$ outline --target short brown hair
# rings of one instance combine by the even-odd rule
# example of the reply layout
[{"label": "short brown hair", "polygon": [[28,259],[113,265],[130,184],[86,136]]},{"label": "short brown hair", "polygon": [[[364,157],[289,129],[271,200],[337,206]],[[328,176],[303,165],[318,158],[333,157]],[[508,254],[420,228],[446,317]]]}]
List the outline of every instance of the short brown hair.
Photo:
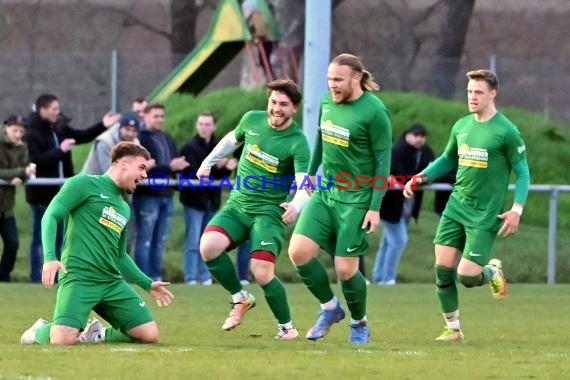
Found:
[{"label": "short brown hair", "polygon": [[489,70],[483,69],[478,69],[480,70],[475,70],[467,72],[466,75],[470,80],[483,80],[489,85],[491,89],[498,90],[499,84],[498,78],[495,73]]},{"label": "short brown hair", "polygon": [[214,113],[211,111],[205,110],[207,111],[202,111],[198,116],[198,118],[202,116],[207,117],[211,117],[213,121],[214,125],[215,123],[216,125],[217,119]]},{"label": "short brown hair", "polygon": [[124,157],[130,156],[137,157],[142,157],[147,160],[151,160],[151,156],[147,149],[140,145],[132,142],[120,142],[112,149],[111,153],[111,157],[113,164],[119,160]]},{"label": "short brown hair", "polygon": [[148,113],[154,109],[160,109],[164,111],[165,110],[165,106],[163,104],[157,103],[150,103],[145,107],[143,111],[145,114]]},{"label": "short brown hair", "polygon": [[270,95],[272,91],[282,92],[286,94],[294,105],[297,106],[302,100],[302,96],[301,92],[299,88],[295,82],[289,79],[278,79],[267,84],[267,88]]}]

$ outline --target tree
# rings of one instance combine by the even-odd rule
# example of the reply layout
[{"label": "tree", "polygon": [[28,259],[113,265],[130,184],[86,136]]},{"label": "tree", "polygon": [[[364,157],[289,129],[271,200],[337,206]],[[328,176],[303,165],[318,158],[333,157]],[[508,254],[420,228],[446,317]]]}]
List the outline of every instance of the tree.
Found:
[{"label": "tree", "polygon": [[460,62],[463,52],[470,19],[473,13],[474,6],[476,0],[448,0],[446,3],[446,11],[440,29],[440,38],[437,50],[437,56],[430,77],[428,92],[429,92],[444,98],[451,98],[455,90],[455,79],[460,68]]}]

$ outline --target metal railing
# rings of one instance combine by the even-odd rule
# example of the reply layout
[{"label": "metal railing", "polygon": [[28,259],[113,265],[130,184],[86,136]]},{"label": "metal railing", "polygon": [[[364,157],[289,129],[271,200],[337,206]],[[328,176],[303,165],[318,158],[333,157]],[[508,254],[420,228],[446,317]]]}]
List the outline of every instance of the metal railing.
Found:
[{"label": "metal railing", "polygon": [[[529,192],[545,192],[550,193],[549,206],[548,241],[547,284],[552,285],[556,283],[556,263],[557,251],[556,244],[558,207],[558,197],[561,192],[570,192],[570,185],[546,184],[534,184],[529,187]],[[153,186],[165,185],[171,187],[187,186],[191,185],[197,187],[206,184],[197,179],[180,181],[177,179],[161,179],[155,178],[153,181]],[[25,185],[35,186],[38,185],[60,185],[64,183],[66,179],[58,178],[34,178],[25,182]],[[448,184],[430,184],[422,187],[422,190],[452,190],[452,186]],[[220,185],[221,181],[208,182],[207,184],[214,187]],[[139,186],[150,186],[148,181],[139,182]],[[0,186],[9,184],[6,181],[0,180]],[[509,185],[509,190],[514,191],[515,185]]]}]

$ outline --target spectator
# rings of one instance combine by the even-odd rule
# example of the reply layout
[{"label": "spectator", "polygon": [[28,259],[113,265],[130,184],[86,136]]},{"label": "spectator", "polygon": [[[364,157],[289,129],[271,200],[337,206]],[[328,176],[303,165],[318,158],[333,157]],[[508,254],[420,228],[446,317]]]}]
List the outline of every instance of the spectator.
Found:
[{"label": "spectator", "polygon": [[[59,99],[53,94],[43,94],[36,99],[34,111],[28,116],[29,129],[27,129],[26,140],[31,161],[37,164],[37,176],[41,178],[67,178],[74,175],[71,151],[74,145],[90,142],[109,127],[118,122],[120,115],[111,113],[107,113],[100,122],[86,129],[75,129],[69,125],[70,119],[61,113]],[[42,257],[41,220],[48,205],[59,190],[61,185],[42,185],[40,186],[26,186],[26,200],[31,205],[33,229],[30,252],[31,276],[32,282],[39,283],[41,279]],[[57,256],[60,256],[63,234],[63,225],[60,223],[56,240]]]},{"label": "spectator", "polygon": [[138,97],[134,99],[132,106],[132,112],[138,113],[137,114],[139,118],[139,129],[142,130],[146,129],[146,126],[144,124],[144,111],[148,104],[148,100],[144,97]]},{"label": "spectator", "polygon": [[[206,226],[214,214],[219,209],[221,202],[221,189],[193,189],[186,187],[180,191],[180,201],[184,206],[185,232],[184,251],[185,283],[193,286],[199,282],[203,285],[212,285],[211,276],[199,252],[199,246],[200,238]],[[204,110],[198,117],[196,124],[196,135],[182,147],[180,155],[184,156],[189,165],[183,172],[186,178],[195,179],[195,174],[202,162],[219,142],[214,134],[216,127],[216,119],[213,113]],[[220,179],[230,174],[237,166],[237,162],[235,158],[221,160],[213,167],[210,175],[215,179]]]},{"label": "spectator", "polygon": [[[149,186],[138,186],[134,194],[133,205],[135,212],[137,233],[135,247],[135,262],[141,270],[155,281],[161,281],[162,259],[174,209],[172,188],[154,189]],[[155,162],[155,166],[149,169],[149,177],[157,176],[161,177],[166,176],[172,177],[174,173],[185,169],[189,164],[184,157],[177,157],[177,149],[173,138],[167,133],[163,131],[165,118],[165,107],[161,104],[154,103],[147,106],[144,111],[144,122],[147,128],[140,133],[140,142],[150,153]]]},{"label": "spectator", "polygon": [[2,256],[0,263],[0,282],[10,282],[10,272],[13,270],[19,245],[18,231],[13,212],[15,201],[15,185],[19,185],[28,178],[35,175],[35,164],[30,163],[27,148],[23,141],[23,138],[27,124],[26,120],[21,116],[17,115],[11,115],[4,123],[4,127],[0,137],[0,179],[7,181],[10,185],[4,185],[0,186],[0,234],[4,244]]},{"label": "spectator", "polygon": [[[380,212],[381,220],[384,229],[374,266],[373,277],[374,282],[380,285],[396,285],[397,270],[401,255],[407,245],[408,237],[408,222],[411,217],[418,218],[422,200],[422,192],[416,192],[414,199],[404,200],[402,189],[398,188],[387,192],[383,200]],[[408,177],[419,172],[425,168],[434,158],[433,152],[426,142],[427,129],[421,124],[415,124],[403,133],[392,149],[391,172],[392,179],[396,176],[404,176],[397,181],[404,184]]]},{"label": "spectator", "polygon": [[139,132],[139,122],[138,115],[133,112],[127,112],[122,117],[120,123],[110,128],[96,138],[92,148],[84,164],[82,171],[87,174],[101,175],[107,171],[111,164],[111,149],[121,141],[132,142],[139,144],[138,136]]}]

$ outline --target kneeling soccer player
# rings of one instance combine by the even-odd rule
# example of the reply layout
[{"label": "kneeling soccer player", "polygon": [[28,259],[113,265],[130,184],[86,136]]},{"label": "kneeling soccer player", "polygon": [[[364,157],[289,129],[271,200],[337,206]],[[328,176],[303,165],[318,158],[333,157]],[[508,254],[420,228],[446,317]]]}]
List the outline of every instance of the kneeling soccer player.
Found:
[{"label": "kneeling soccer player", "polygon": [[[151,280],[136,266],[126,251],[126,228],[130,215],[129,207],[123,198],[123,192],[132,193],[138,182],[147,177],[146,172],[150,155],[146,149],[134,143],[121,142],[112,151],[112,165],[104,175],[78,175],[69,179],[51,202],[42,221],[42,236],[44,255],[42,282],[48,288],[53,286],[57,271],[61,270],[53,321],[49,323],[43,319],[36,321],[21,337],[21,344],[46,344],[69,345],[81,342],[96,342],[101,341],[155,343],[159,338],[159,330],[145,302],[125,280],[123,276],[150,292],[160,306],[167,306],[173,300],[173,294],[165,288],[169,283]],[[57,225],[63,218],[67,222],[61,263],[55,259],[55,240]],[[94,311],[113,326],[104,329],[102,324],[96,319],[87,324],[90,311]]]}]

